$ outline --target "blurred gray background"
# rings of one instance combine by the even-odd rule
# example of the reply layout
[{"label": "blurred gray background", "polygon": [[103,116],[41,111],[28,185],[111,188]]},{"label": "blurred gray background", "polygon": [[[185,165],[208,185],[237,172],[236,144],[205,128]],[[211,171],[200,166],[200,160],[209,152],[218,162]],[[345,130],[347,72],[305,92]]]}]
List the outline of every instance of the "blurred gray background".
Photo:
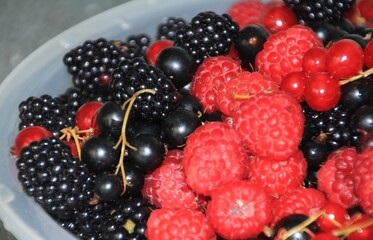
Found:
[{"label": "blurred gray background", "polygon": [[[129,1],[130,0],[0,0],[0,81],[1,83],[14,67],[15,67],[26,57],[37,48],[54,36],[74,25],[96,14]],[[0,219],[0,240],[14,240],[15,238],[3,228],[3,225]]]}]

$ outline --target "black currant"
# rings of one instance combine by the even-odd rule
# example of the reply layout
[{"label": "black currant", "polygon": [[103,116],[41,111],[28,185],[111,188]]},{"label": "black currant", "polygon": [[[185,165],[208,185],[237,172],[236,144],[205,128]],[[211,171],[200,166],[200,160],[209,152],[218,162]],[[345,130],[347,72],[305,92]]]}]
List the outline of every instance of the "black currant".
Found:
[{"label": "black currant", "polygon": [[100,129],[103,134],[111,136],[116,137],[120,136],[123,123],[124,116],[124,112],[119,104],[116,102],[110,101],[112,102],[107,102],[102,106],[100,108],[97,113],[97,120],[96,118],[98,128]]},{"label": "black currant", "polygon": [[191,82],[195,71],[196,71],[196,64],[188,53],[183,48],[175,46],[171,46],[164,49],[160,52],[157,58],[156,63],[156,67],[163,71],[163,72],[174,84],[177,89],[181,88],[185,86]]},{"label": "black currant", "polygon": [[100,200],[103,201],[111,201],[116,200],[119,198],[123,191],[123,184],[121,178],[115,175],[104,173],[103,173],[98,176],[97,177],[95,184],[95,192]]},{"label": "black currant", "polygon": [[141,170],[145,172],[149,172],[154,170],[161,165],[165,155],[165,149],[162,143],[155,137],[149,134],[142,134],[133,139],[131,143],[132,146],[136,148],[136,149],[129,148],[127,157],[129,161]]},{"label": "black currant", "polygon": [[85,141],[82,147],[81,156],[82,161],[85,162],[90,170],[97,173],[114,170],[119,161],[119,150],[114,149],[115,143],[111,138],[107,138],[101,135],[97,135],[90,138]]},{"label": "black currant", "polygon": [[[308,225],[304,227],[300,227],[300,223],[301,224],[309,218],[308,216],[301,214],[290,214],[281,219],[274,227],[275,233],[274,235],[280,239],[295,240],[307,240],[312,239],[312,237],[309,233],[309,232],[313,232],[314,233],[319,232],[319,228],[316,223],[317,222],[313,222]],[[293,229],[298,230],[289,236],[285,236],[287,238],[280,238],[282,237],[277,235],[279,234],[280,235],[284,233],[287,235],[288,230],[295,230]]]},{"label": "black currant", "polygon": [[326,160],[328,156],[329,153],[327,145],[324,143],[319,143],[315,141],[309,141],[307,142],[301,146],[301,151],[302,149],[305,159],[306,159],[308,164],[308,168],[313,171],[317,171],[320,167]]},{"label": "black currant", "polygon": [[364,105],[360,107],[353,113],[353,114],[351,118],[351,124],[354,130],[355,129],[361,131],[367,131],[365,132],[372,131],[373,131],[373,105]]}]

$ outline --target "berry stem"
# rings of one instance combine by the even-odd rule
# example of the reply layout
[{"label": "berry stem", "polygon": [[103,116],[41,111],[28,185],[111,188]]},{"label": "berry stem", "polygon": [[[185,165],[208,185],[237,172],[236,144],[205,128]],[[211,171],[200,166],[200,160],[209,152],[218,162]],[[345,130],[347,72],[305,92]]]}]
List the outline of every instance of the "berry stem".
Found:
[{"label": "berry stem", "polygon": [[325,212],[324,211],[320,211],[315,214],[311,216],[301,223],[288,230],[280,231],[279,230],[278,239],[283,240],[287,239],[294,234],[299,231],[302,231],[307,228],[308,224],[309,225],[321,216],[325,214]]},{"label": "berry stem", "polygon": [[126,147],[128,147],[136,151],[137,151],[137,148],[131,145],[127,142],[126,135],[126,129],[129,118],[129,115],[132,107],[137,97],[142,94],[145,93],[155,94],[156,92],[155,90],[151,89],[143,89],[134,93],[132,97],[125,101],[122,106],[122,109],[126,109],[125,113],[121,130],[121,135],[117,143],[114,147],[116,150],[121,144],[121,150],[120,154],[119,163],[117,164],[115,173],[116,175],[121,171],[122,178],[123,182],[123,194],[126,190],[126,186],[128,185],[127,183],[125,170],[124,165],[124,157],[125,157],[127,153],[126,151]]},{"label": "berry stem", "polygon": [[61,130],[61,134],[62,133],[64,134],[58,139],[62,140],[65,139],[68,141],[70,141],[71,136],[72,137],[76,146],[77,151],[79,160],[81,160],[81,149],[79,140],[84,139],[81,137],[79,137],[78,133],[80,133],[80,132],[77,126],[73,127],[75,128],[65,128]]},{"label": "berry stem", "polygon": [[341,80],[339,81],[340,85],[342,85],[346,84],[350,82],[352,82],[366,76],[368,76],[372,74],[373,74],[373,68],[371,68],[367,70],[362,72],[357,75],[351,77],[347,79]]},{"label": "berry stem", "polygon": [[352,233],[359,230],[373,225],[373,218],[367,220],[366,221],[351,225],[344,229],[340,230],[336,230],[331,233],[335,236],[347,236]]}]

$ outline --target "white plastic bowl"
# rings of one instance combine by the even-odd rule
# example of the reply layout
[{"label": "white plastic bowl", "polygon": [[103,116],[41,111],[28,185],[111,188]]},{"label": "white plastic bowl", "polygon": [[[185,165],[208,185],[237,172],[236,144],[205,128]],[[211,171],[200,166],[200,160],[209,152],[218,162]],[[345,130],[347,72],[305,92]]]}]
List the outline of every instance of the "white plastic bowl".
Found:
[{"label": "white plastic bowl", "polygon": [[1,111],[0,118],[0,165],[0,218],[4,223],[5,228],[9,231],[19,240],[38,240],[42,239],[51,240],[65,240],[74,239],[74,237],[58,225],[46,212],[24,193],[17,179],[17,170],[15,166],[15,159],[9,152],[17,133],[18,117],[18,104],[30,96],[40,96],[44,94],[50,94],[56,96],[64,92],[71,84],[71,78],[62,62],[63,55],[70,49],[81,44],[86,40],[101,37],[109,39],[125,39],[129,34],[148,33],[154,41],[157,25],[165,18],[170,16],[181,17],[189,20],[200,11],[211,10],[220,13],[225,12],[231,4],[238,0],[177,0],[173,1],[165,0],[134,0],[104,12],[77,25],[58,35],[36,50],[14,69],[3,82],[0,87],[0,106]]}]

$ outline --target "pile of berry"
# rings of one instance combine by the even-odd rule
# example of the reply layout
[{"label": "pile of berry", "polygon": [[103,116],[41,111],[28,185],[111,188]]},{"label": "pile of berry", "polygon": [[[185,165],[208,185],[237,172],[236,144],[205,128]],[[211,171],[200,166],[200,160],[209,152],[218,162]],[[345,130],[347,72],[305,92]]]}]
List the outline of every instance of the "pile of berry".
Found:
[{"label": "pile of berry", "polygon": [[277,1],[239,0],[222,15],[209,11],[197,13],[190,21],[172,15],[160,24],[155,41],[142,32],[125,40],[92,39],[67,52],[63,59],[72,80],[72,86],[59,96],[42,95],[29,97],[19,105],[19,132],[11,149],[17,160],[18,178],[26,193],[33,198],[62,226],[81,239],[149,239],[153,240],[182,239],[311,239],[318,240],[348,239],[373,240],[373,96],[373,4],[370,0],[306,1]]}]

